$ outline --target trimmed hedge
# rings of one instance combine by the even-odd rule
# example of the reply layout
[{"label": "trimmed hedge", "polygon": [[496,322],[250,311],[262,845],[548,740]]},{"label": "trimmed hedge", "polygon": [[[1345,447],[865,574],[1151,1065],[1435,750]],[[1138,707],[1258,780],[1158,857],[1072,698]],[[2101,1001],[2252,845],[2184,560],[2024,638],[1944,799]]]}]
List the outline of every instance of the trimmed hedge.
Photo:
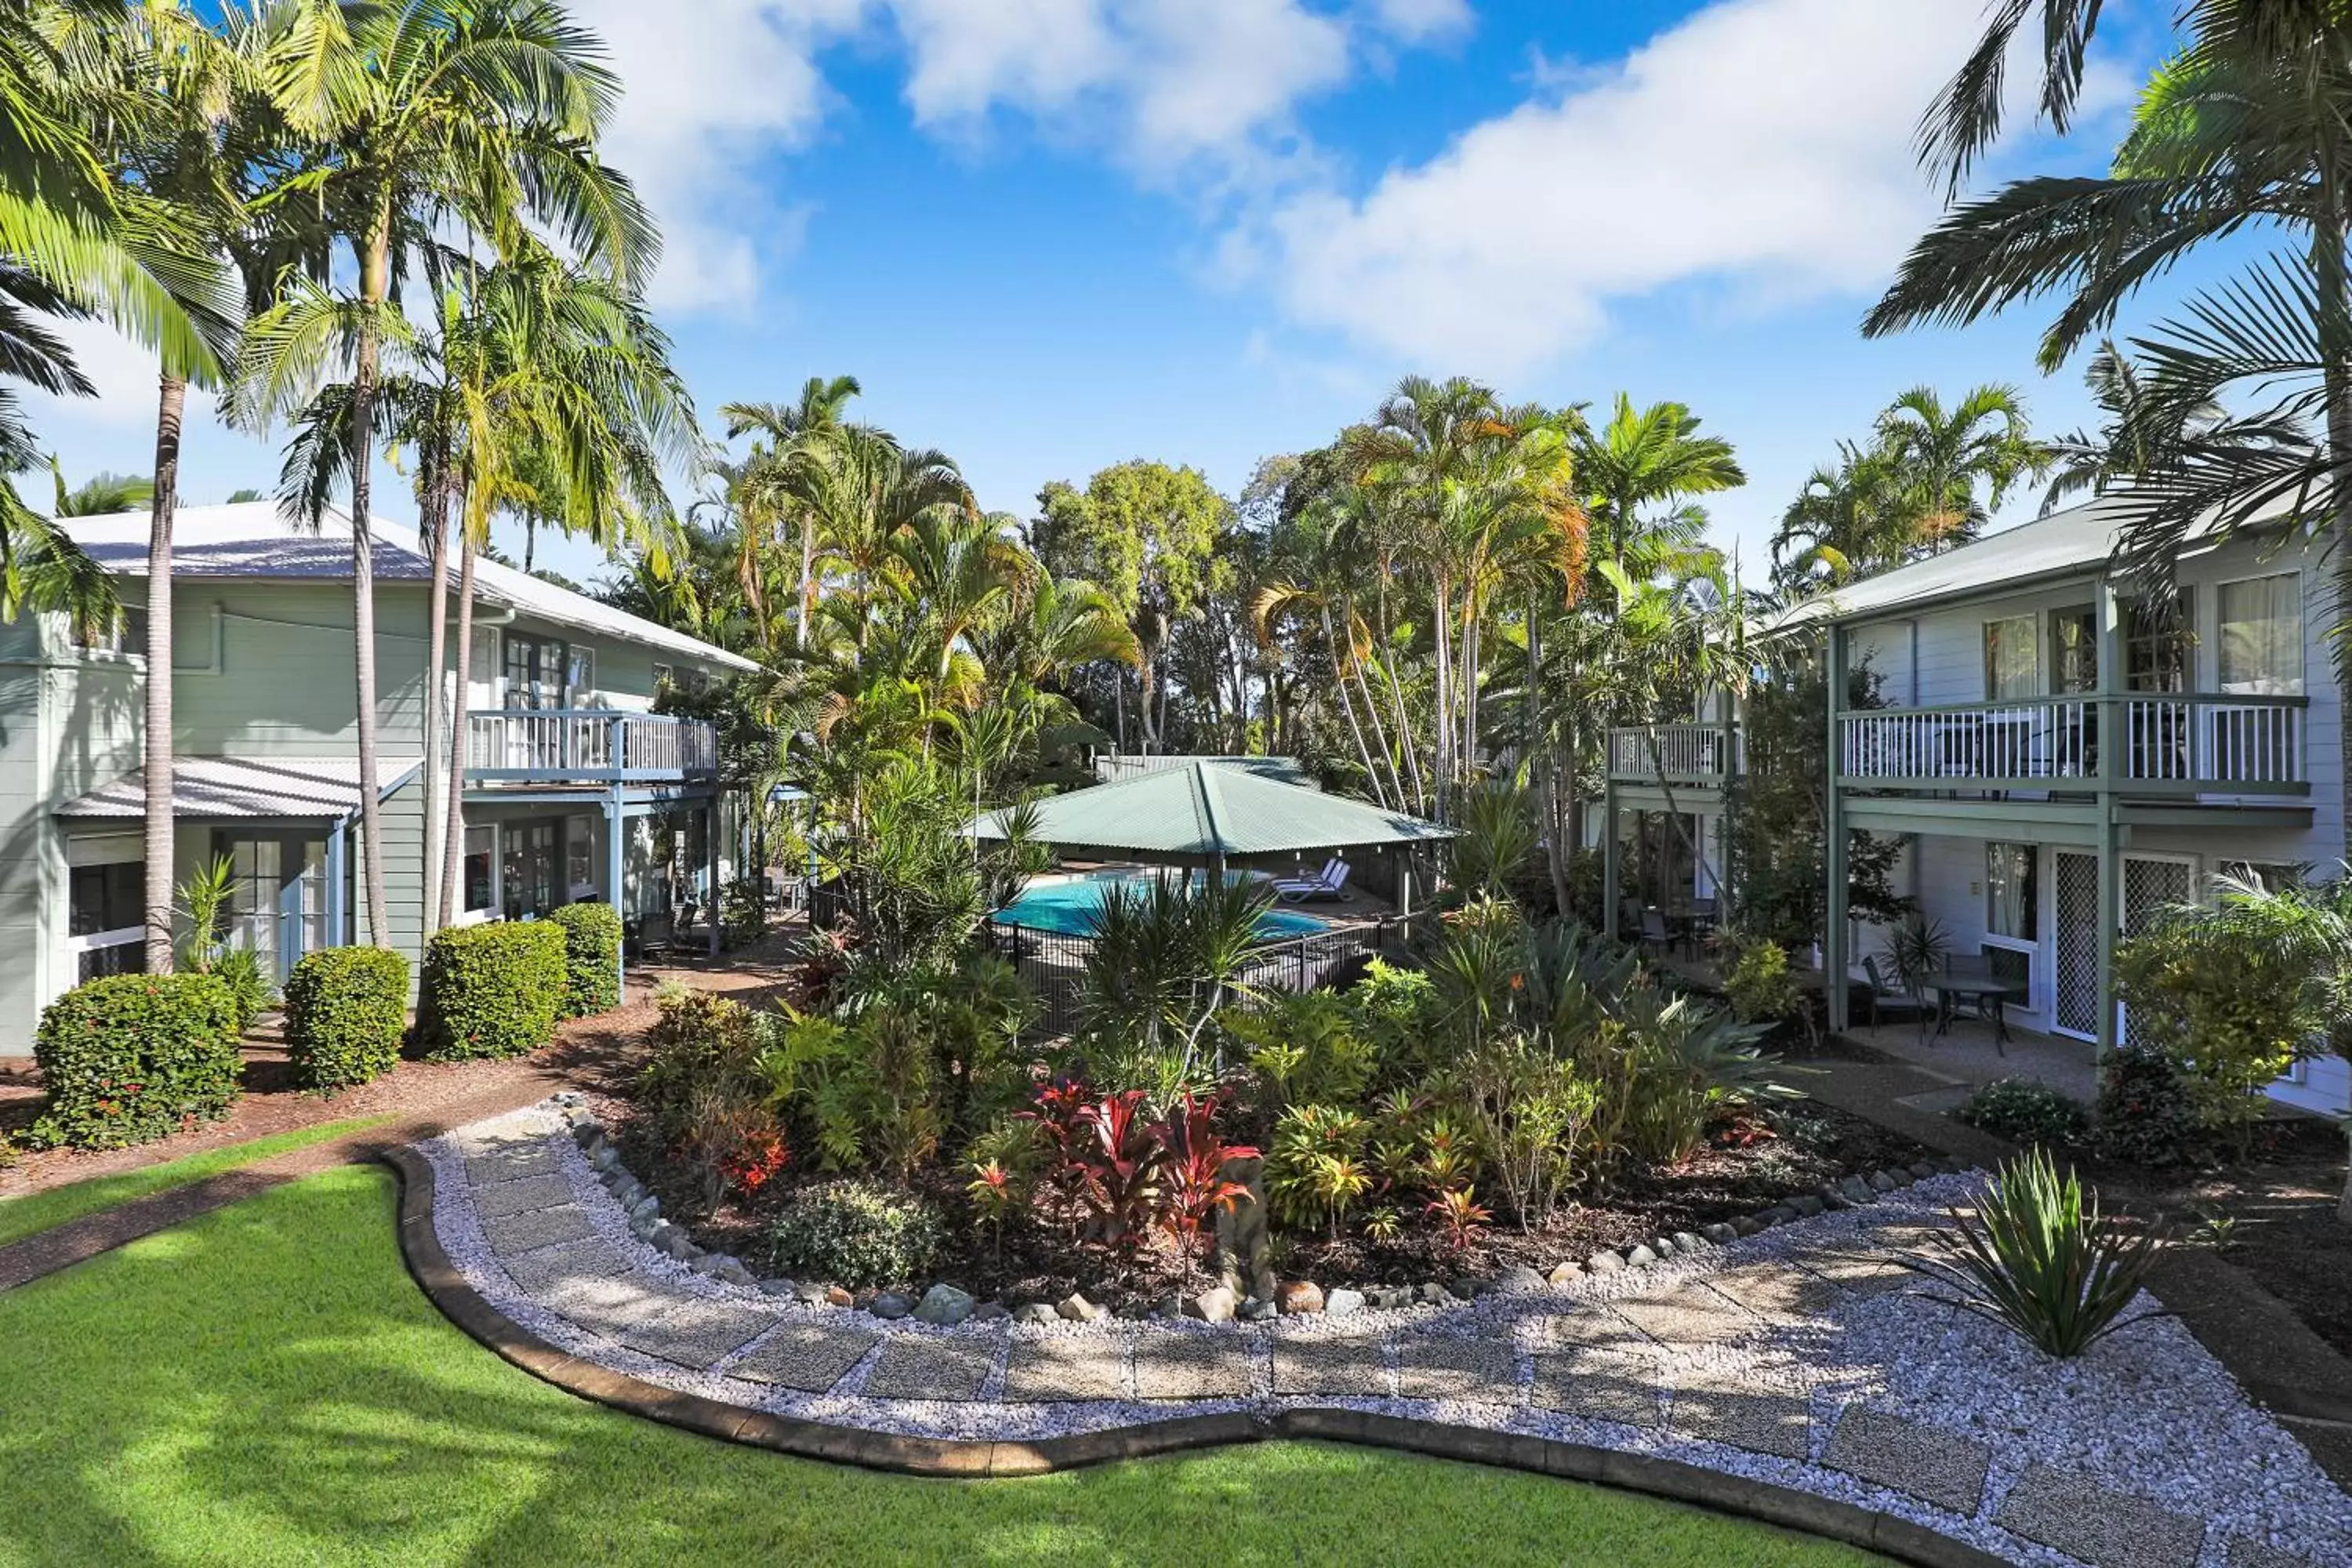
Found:
[{"label": "trimmed hedge", "polygon": [[420,1005],[419,1031],[430,1060],[451,1060],[512,1057],[531,1051],[552,1039],[566,984],[564,929],[551,921],[531,921],[452,928],[437,932],[427,945]]},{"label": "trimmed hedge", "polygon": [[368,1082],[391,1071],[397,1064],[405,1028],[410,969],[403,954],[378,946],[326,949],[306,954],[296,964],[284,987],[287,1045],[296,1083],[300,1087],[326,1093]]},{"label": "trimmed hedge", "polygon": [[566,976],[561,1015],[568,1019],[601,1014],[620,1005],[619,965],[624,930],[619,913],[608,904],[583,902],[560,907],[549,918],[564,931]]},{"label": "trimmed hedge", "polygon": [[186,1120],[221,1117],[239,1097],[241,1062],[236,1005],[228,987],[211,974],[176,973],[164,975],[126,974],[96,978],[60,996],[45,1010],[36,1036],[35,1054],[47,1096],[46,1111],[34,1129],[36,1142],[87,1149],[114,1149],[150,1142],[180,1131]]}]

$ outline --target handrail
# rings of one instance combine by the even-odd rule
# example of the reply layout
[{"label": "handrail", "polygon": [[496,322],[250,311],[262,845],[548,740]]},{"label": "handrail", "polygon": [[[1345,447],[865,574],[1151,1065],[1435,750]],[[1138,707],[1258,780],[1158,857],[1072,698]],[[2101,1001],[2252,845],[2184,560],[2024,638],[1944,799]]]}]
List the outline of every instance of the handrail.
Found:
[{"label": "handrail", "polygon": [[1615,778],[1635,780],[1664,778],[1716,780],[1739,773],[1743,763],[1741,731],[1736,723],[1687,723],[1617,727],[1608,732],[1609,774]]},{"label": "handrail", "polygon": [[1927,783],[1942,789],[1993,781],[2004,788],[2069,781],[2079,788],[2223,794],[2293,793],[2307,790],[2310,781],[2305,747],[2307,697],[2215,693],[2116,692],[2061,694],[1923,708],[1842,710],[1837,717],[1839,776],[1848,783]]},{"label": "handrail", "polygon": [[717,769],[716,729],[707,721],[610,710],[473,710],[467,713],[467,769],[477,780],[532,782],[644,780],[715,775]]}]

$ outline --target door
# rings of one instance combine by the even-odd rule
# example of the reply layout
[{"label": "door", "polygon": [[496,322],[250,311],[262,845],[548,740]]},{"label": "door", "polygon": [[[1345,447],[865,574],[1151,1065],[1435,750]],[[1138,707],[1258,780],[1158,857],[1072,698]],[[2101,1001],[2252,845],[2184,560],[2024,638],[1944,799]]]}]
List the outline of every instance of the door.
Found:
[{"label": "door", "polygon": [[[2123,857],[2122,934],[2126,937],[2142,931],[2173,907],[2190,902],[2195,895],[2195,862],[2190,858],[2127,854]],[[2118,1038],[2127,1045],[2139,1043],[2133,1033],[2128,1008],[2120,1010]]]},{"label": "door", "polygon": [[[2052,611],[2048,618],[2053,695],[2063,697],[2092,693],[2098,689],[2097,623],[2094,606],[2079,605]],[[2053,777],[2088,778],[2097,772],[2097,712],[2090,704],[2061,701],[2053,704],[2049,763]]]},{"label": "door", "polygon": [[2053,950],[2054,989],[2053,1022],[2058,1032],[2095,1039],[2097,1028],[2098,906],[2098,859],[2095,854],[2062,849],[2054,851],[2055,941]]},{"label": "door", "polygon": [[257,952],[274,983],[281,984],[305,952],[334,944],[326,926],[325,844],[323,838],[273,834],[224,836],[219,847],[230,861],[233,876],[229,939],[232,945]]}]

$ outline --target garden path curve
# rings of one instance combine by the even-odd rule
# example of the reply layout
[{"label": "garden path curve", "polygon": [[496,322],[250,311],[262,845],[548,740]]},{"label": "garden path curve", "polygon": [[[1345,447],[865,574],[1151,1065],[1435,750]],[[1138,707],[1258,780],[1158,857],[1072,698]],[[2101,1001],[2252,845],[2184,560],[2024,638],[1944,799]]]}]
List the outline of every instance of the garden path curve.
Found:
[{"label": "garden path curve", "polygon": [[1255,1324],[966,1322],[948,1329],[800,1300],[699,1272],[639,1239],[572,1135],[573,1111],[554,1103],[459,1129],[394,1154],[405,1184],[401,1236],[413,1270],[446,1313],[508,1359],[582,1394],[716,1436],[837,1460],[930,1473],[1003,1476],[1208,1444],[1286,1436],[1370,1442],[1532,1468],[1671,1495],[1851,1541],[1906,1561],[1937,1565],[1999,1562],[2101,1568],[2352,1568],[2352,1502],[2179,1323],[2153,1313],[2074,1363],[2054,1363],[1995,1326],[1931,1299],[1896,1259],[1977,1188],[1975,1176],[1947,1176],[1727,1245],[1528,1295]]}]

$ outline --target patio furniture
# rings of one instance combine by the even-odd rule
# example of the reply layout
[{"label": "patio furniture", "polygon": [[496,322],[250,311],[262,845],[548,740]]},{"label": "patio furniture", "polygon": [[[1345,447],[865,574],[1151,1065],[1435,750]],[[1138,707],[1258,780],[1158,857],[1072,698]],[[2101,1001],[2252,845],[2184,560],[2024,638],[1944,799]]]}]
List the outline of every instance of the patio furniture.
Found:
[{"label": "patio furniture", "polygon": [[669,912],[649,912],[637,919],[632,941],[635,956],[641,960],[669,957],[674,952],[677,941],[674,918]]},{"label": "patio furniture", "polygon": [[2005,1004],[2011,999],[2022,1000],[2030,994],[2026,984],[1993,974],[1989,965],[1952,963],[1947,970],[1926,976],[1922,987],[1937,994],[1937,1037],[1947,1035],[1961,1006],[1969,1006],[1976,1017],[1992,1023],[1997,1054],[2005,1057],[2008,1036],[2004,1014]]},{"label": "patio furniture", "polygon": [[1907,1016],[1919,1023],[1924,1036],[1929,1008],[1926,1001],[1913,988],[1887,982],[1876,956],[1865,956],[1862,966],[1869,985],[1868,1004],[1871,1025],[1874,1027],[1889,1014],[1898,1018]]},{"label": "patio furniture", "polygon": [[1333,858],[1315,879],[1278,879],[1274,884],[1278,897],[1285,901],[1300,902],[1339,899],[1342,897],[1351,870],[1345,861]]},{"label": "patio furniture", "polygon": [[1663,911],[1652,906],[1642,912],[1641,944],[1645,952],[1654,952],[1662,958],[1673,945],[1673,936]]}]

